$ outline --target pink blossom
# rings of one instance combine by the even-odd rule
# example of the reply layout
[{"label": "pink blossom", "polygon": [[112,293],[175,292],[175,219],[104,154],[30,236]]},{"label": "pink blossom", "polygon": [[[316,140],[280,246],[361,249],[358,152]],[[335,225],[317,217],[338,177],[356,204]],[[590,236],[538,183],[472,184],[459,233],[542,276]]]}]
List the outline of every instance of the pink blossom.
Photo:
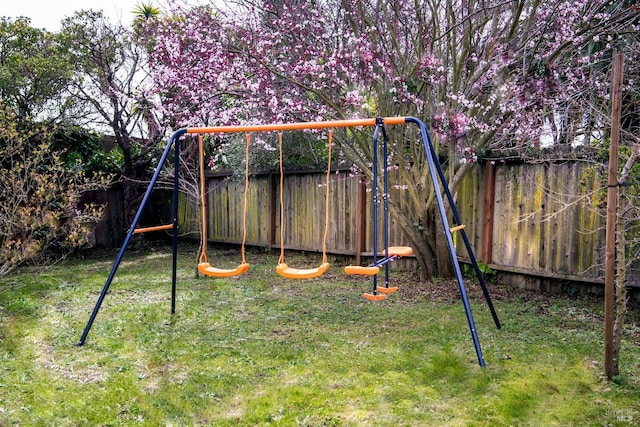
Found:
[{"label": "pink blossom", "polygon": [[[372,114],[416,115],[423,119],[440,141],[458,149],[460,157],[471,162],[477,155],[465,149],[481,141],[492,146],[535,145],[547,116],[556,111],[575,112],[582,108],[580,100],[586,87],[605,97],[608,88],[600,66],[611,51],[585,48],[589,43],[614,42],[616,16],[609,0],[551,0],[527,4],[515,24],[511,2],[487,1],[485,10],[476,2],[445,1],[454,13],[450,15],[427,7],[415,9],[413,2],[381,2],[370,0],[344,0],[338,9],[332,3],[304,1],[291,2],[252,2],[250,7],[233,12],[206,9],[174,10],[171,17],[154,24],[150,66],[164,109],[178,125],[284,122],[368,116]],[[456,48],[465,40],[468,45],[465,49]]]}]

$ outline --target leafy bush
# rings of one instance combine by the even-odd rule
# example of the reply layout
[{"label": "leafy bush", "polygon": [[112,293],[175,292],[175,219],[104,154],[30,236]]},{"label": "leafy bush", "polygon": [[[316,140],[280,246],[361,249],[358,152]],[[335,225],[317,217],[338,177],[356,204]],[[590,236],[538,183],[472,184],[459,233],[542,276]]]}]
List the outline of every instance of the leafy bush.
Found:
[{"label": "leafy bush", "polygon": [[32,125],[18,128],[13,114],[0,105],[0,186],[3,190],[0,197],[0,276],[7,274],[19,265],[36,258],[46,250],[56,250],[61,254],[89,244],[91,225],[102,216],[102,207],[94,205],[82,206],[77,203],[84,192],[106,186],[106,176],[95,174],[91,180],[86,177],[83,168],[66,165],[60,154],[52,149],[52,131],[42,126]]},{"label": "leafy bush", "polygon": [[119,147],[115,146],[111,151],[106,151],[103,142],[103,136],[93,131],[76,126],[68,125],[57,127],[53,132],[52,139],[52,148],[59,154],[63,161],[66,168],[71,169],[81,169],[88,177],[92,177],[95,173],[99,175],[103,173],[116,174],[122,170],[123,166],[122,152]]}]

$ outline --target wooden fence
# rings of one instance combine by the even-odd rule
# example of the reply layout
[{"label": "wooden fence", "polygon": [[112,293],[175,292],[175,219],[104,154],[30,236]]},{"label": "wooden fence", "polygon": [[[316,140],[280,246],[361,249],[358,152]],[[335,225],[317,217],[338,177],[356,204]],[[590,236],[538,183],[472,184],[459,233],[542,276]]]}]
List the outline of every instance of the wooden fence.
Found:
[{"label": "wooden fence", "polygon": [[[477,258],[526,288],[544,288],[557,281],[584,282],[599,287],[603,278],[604,234],[602,208],[593,194],[599,186],[596,176],[587,172],[585,164],[578,161],[557,163],[504,163],[477,165],[466,177],[456,192],[457,205]],[[346,170],[331,174],[329,219],[328,252],[357,257],[371,255],[373,250],[371,239],[371,197],[357,176],[351,176]],[[325,174],[321,172],[286,173],[283,188],[284,210],[284,244],[287,249],[321,252],[325,217]],[[208,241],[240,244],[242,239],[243,197],[244,183],[235,181],[229,175],[220,174],[207,176]],[[279,178],[277,174],[251,176],[247,198],[247,245],[280,248]],[[180,206],[180,226],[183,233],[198,233],[198,203],[183,197]],[[406,245],[407,241],[392,220],[390,230],[390,240],[392,245]],[[460,238],[456,237],[457,252],[464,261],[467,255]],[[379,225],[381,233],[382,215],[380,211]],[[394,197],[400,197],[402,192],[395,191]],[[406,209],[411,209],[405,199]]]},{"label": "wooden fence", "polygon": [[93,231],[93,244],[98,247],[103,248],[110,248],[117,247],[122,244],[126,231],[127,226],[124,217],[124,207],[122,187],[117,185],[107,190],[99,191],[92,191],[84,194],[81,200],[81,204],[94,204],[106,206],[102,220],[97,223]]},{"label": "wooden fence", "polygon": [[[95,204],[104,206],[105,210],[102,220],[96,223],[91,240],[94,246],[100,248],[118,248],[123,242],[130,225],[125,215],[123,190],[121,185],[116,184],[106,190],[97,190],[85,193],[81,199],[81,204]],[[171,224],[171,191],[165,190],[157,190],[152,193],[147,206],[140,220],[139,226],[143,227],[161,224]],[[161,236],[160,232],[155,232],[157,236]]]},{"label": "wooden fence", "polygon": [[[599,206],[597,175],[590,172],[584,162],[572,161],[559,163],[509,164],[490,164],[478,165],[466,178],[458,190],[457,205],[461,216],[467,225],[466,231],[476,254],[482,261],[516,281],[524,288],[557,288],[558,281],[591,283],[596,291],[603,282],[604,244],[604,207]],[[459,244],[458,253],[464,256],[464,247]]]},{"label": "wooden fence", "polygon": [[[327,248],[328,253],[358,257],[373,255],[372,243],[371,196],[358,176],[352,176],[346,171],[339,171],[330,176]],[[325,208],[326,186],[326,174],[322,172],[306,172],[302,173],[287,173],[283,180],[283,232],[285,248],[302,251],[322,252],[323,236],[327,212]],[[208,241],[241,244],[243,233],[244,182],[235,182],[228,173],[207,176],[207,217]],[[273,249],[281,246],[279,175],[253,175],[248,185],[246,227],[248,245],[261,246]],[[198,202],[182,196],[179,212],[180,228],[182,233],[199,234]],[[391,223],[390,240],[395,245],[405,245],[406,241],[397,227]],[[382,233],[382,215],[380,211],[379,232]]]}]

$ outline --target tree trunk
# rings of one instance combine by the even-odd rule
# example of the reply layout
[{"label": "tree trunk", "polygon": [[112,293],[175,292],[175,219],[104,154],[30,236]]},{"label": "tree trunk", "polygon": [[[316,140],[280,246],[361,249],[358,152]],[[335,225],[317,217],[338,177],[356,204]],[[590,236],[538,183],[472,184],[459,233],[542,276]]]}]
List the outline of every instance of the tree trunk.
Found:
[{"label": "tree trunk", "polygon": [[417,227],[413,221],[407,214],[403,212],[394,204],[390,204],[390,212],[402,231],[403,235],[407,238],[409,245],[413,248],[414,254],[419,265],[420,271],[423,278],[428,280],[433,276],[435,267],[433,252],[427,243],[423,236],[424,232],[419,225]]},{"label": "tree trunk", "polygon": [[406,212],[401,212],[396,205],[391,205],[392,212],[396,221],[412,248],[420,269],[421,273],[423,279],[428,280],[435,276],[440,276],[449,277],[453,275],[453,270],[446,241],[442,235],[442,224],[433,207],[425,211],[423,218],[420,218],[418,225],[413,224],[415,220],[409,217]]},{"label": "tree trunk", "polygon": [[[449,249],[444,233],[442,221],[438,211],[435,206],[432,210],[434,211],[434,220],[435,226],[433,231],[435,244],[435,253],[436,257],[438,274],[442,277],[450,277],[454,276],[454,271]],[[444,225],[448,227],[448,224]]]},{"label": "tree trunk", "polygon": [[125,222],[128,227],[132,225],[141,202],[143,193],[140,188],[140,185],[137,179],[131,177],[130,175],[124,174],[123,177],[123,206]]}]

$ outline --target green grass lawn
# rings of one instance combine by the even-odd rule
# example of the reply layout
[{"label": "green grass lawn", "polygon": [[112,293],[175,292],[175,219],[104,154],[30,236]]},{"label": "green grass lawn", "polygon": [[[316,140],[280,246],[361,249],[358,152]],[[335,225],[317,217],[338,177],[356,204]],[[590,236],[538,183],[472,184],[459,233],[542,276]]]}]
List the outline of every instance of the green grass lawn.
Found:
[{"label": "green grass lawn", "polygon": [[[160,247],[126,255],[84,347],[76,346],[115,256],[74,259],[46,269],[30,267],[0,281],[0,426],[26,425],[59,426],[99,425],[332,426],[619,426],[640,424],[640,333],[638,308],[630,313],[620,363],[622,374],[611,382],[602,379],[603,339],[602,302],[594,299],[543,295],[492,286],[492,294],[503,328],[498,331],[476,285],[468,283],[475,320],[488,367],[479,368],[455,282],[422,283],[407,272],[392,272],[400,291],[379,304],[366,301],[360,295],[370,287],[370,280],[345,276],[337,262],[323,278],[297,282],[278,277],[274,270],[278,257],[252,251],[247,255],[252,267],[244,276],[226,279],[194,278],[195,249],[186,245],[181,249],[178,274],[177,314],[170,315],[171,249]],[[208,258],[221,267],[231,267],[240,257],[233,251],[211,250]],[[317,260],[293,255],[286,260],[294,267],[314,266]]]}]

